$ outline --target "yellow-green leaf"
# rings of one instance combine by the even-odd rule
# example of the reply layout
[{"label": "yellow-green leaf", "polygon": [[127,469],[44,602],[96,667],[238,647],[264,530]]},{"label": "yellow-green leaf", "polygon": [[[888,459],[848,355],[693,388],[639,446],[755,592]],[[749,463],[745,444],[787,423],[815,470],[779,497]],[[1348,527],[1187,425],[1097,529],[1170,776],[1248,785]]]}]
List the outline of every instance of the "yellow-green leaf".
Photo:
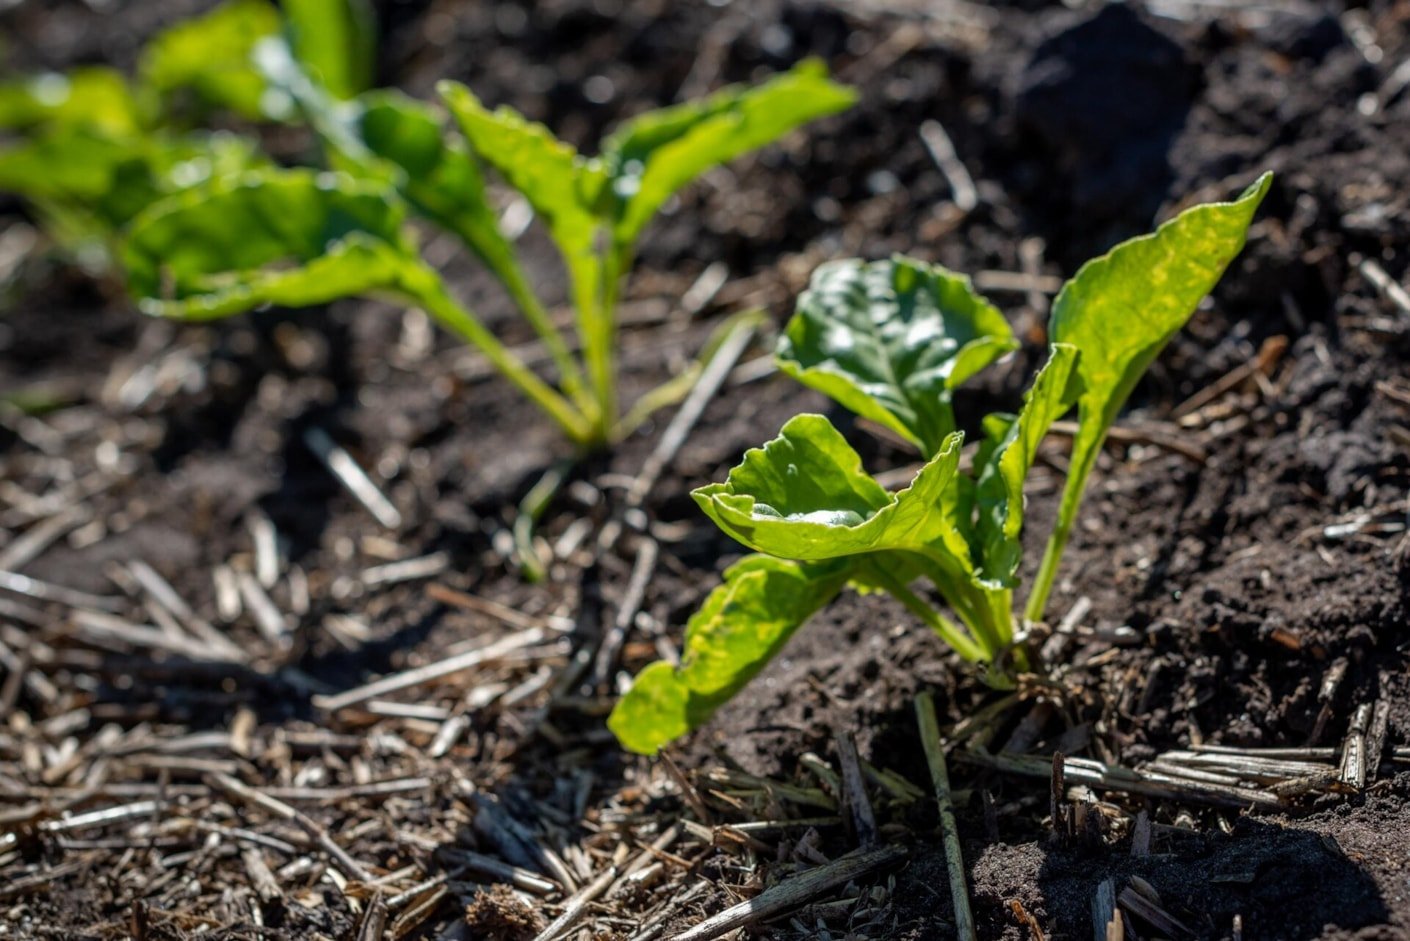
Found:
[{"label": "yellow-green leaf", "polygon": [[1039,445],[1053,423],[1074,404],[1081,388],[1076,370],[1079,360],[1078,348],[1065,344],[1053,344],[1048,361],[1035,377],[1018,416],[1008,423],[990,449],[986,449],[978,470],[975,492],[976,529],[981,549],[982,577],[992,584],[1011,588],[1022,554],[1021,536],[1024,516],[1023,484],[1035,459]]},{"label": "yellow-green leaf", "polygon": [[708,170],[775,141],[809,121],[844,110],[856,102],[856,92],[829,80],[825,66],[818,60],[808,60],[756,87],[733,85],[703,99],[647,113],[632,120],[604,141],[603,156],[612,174],[612,189],[622,204],[614,234],[615,242],[626,247],[634,244],[647,223],[673,194]]},{"label": "yellow-green leaf", "polygon": [[137,133],[142,123],[141,112],[122,74],[109,67],[84,67],[67,74],[50,72],[0,83],[0,128],[21,130],[41,125],[76,125],[90,127],[109,135],[125,135]]},{"label": "yellow-green leaf", "polygon": [[1058,561],[1076,515],[1086,483],[1108,431],[1141,376],[1173,335],[1184,325],[1244,245],[1253,216],[1271,185],[1272,175],[1266,172],[1234,201],[1197,205],[1160,226],[1154,233],[1129,240],[1085,264],[1056,296],[1050,318],[1049,340],[1072,345],[1082,351],[1077,370],[1084,387],[1078,402],[1079,426],[1057,519],[1026,613],[1030,620],[1041,620]]},{"label": "yellow-green leaf", "polygon": [[834,598],[846,584],[851,567],[848,562],[798,563],[756,555],[745,558],[725,572],[725,583],[714,590],[687,625],[680,667],[661,661],[645,668],[613,711],[607,723],[626,749],[646,755],[703,724],[715,710],[755,676],[805,621]]},{"label": "yellow-green leaf", "polygon": [[265,162],[249,142],[228,133],[177,135],[112,135],[94,126],[57,124],[14,146],[0,150],[0,188],[58,208],[70,219],[85,218],[89,236],[108,236],[154,202],[181,190],[229,174],[258,167]]},{"label": "yellow-green leaf", "polygon": [[265,80],[253,64],[253,53],[260,42],[280,35],[281,21],[277,9],[265,0],[227,0],[207,13],[172,26],[153,39],[144,49],[139,64],[139,76],[148,87],[166,98],[189,89],[205,106],[228,109],[248,119],[288,117],[290,103],[281,96],[270,95]]},{"label": "yellow-green leaf", "polygon": [[402,207],[386,187],[357,181],[343,175],[298,170],[257,172],[180,194],[153,206],[134,221],[123,249],[130,287],[145,313],[184,319],[217,319],[269,303],[300,308],[373,291],[398,289],[409,270],[419,263],[402,229]]},{"label": "yellow-green leaf", "polygon": [[293,52],[298,59],[322,85],[338,99],[349,98],[371,87],[375,65],[376,22],[374,10],[368,0],[281,0]]}]

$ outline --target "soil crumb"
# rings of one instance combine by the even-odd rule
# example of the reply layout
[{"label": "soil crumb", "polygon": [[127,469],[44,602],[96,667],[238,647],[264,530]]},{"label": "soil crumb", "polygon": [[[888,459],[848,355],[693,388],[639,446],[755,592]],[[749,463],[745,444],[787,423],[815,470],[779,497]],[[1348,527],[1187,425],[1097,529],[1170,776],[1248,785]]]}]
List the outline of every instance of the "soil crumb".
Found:
[{"label": "soil crumb", "polygon": [[497,884],[486,890],[478,890],[466,909],[465,918],[470,930],[470,936],[488,941],[529,941],[538,935],[546,925],[541,915],[535,911],[507,885]]}]

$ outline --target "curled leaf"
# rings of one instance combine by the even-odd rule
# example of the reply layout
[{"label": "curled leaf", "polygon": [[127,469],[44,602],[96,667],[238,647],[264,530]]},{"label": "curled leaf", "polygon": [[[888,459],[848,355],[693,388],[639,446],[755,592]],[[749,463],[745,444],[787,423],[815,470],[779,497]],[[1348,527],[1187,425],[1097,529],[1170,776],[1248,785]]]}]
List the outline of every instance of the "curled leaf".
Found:
[{"label": "curled leaf", "polygon": [[824,416],[804,414],[789,421],[777,437],[762,448],[750,450],[724,483],[709,485],[692,492],[698,504],[726,533],[753,549],[786,559],[821,560],[889,550],[907,550],[948,556],[952,545],[965,552],[962,535],[952,530],[943,514],[933,512],[943,493],[955,480],[959,464],[961,435],[948,437],[938,454],[921,469],[909,487],[893,495],[862,470],[860,457]]}]

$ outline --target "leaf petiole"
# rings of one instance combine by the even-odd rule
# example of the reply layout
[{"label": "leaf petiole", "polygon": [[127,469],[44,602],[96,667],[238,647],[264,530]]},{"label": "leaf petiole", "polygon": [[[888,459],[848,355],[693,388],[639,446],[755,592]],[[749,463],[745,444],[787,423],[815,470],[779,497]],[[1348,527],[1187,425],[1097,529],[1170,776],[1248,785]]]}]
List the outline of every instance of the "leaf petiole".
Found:
[{"label": "leaf petiole", "polygon": [[428,266],[415,261],[402,276],[400,287],[412,301],[423,306],[432,317],[479,349],[496,369],[561,426],[569,438],[581,447],[593,443],[593,422],[564,397],[533,372],[469,311],[452,298],[439,275]]},{"label": "leaf petiole", "polygon": [[913,614],[929,626],[964,659],[972,663],[983,663],[989,659],[980,645],[955,623],[942,615],[913,592],[880,561],[875,559],[868,559],[866,565],[866,577],[901,603]]}]

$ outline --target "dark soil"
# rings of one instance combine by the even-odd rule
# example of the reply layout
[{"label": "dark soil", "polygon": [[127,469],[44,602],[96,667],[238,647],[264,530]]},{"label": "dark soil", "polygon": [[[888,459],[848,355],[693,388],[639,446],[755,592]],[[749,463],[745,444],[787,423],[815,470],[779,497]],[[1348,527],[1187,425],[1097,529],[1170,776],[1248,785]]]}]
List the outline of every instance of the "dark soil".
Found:
[{"label": "dark soil", "polygon": [[[906,251],[967,272],[1020,270],[1037,247],[1042,274],[1059,275],[1193,200],[1228,197],[1266,168],[1278,174],[1243,256],[1138,388],[1126,427],[1171,430],[1178,405],[1285,337],[1288,349],[1260,385],[1250,381],[1194,415],[1183,435],[1208,453],[1202,463],[1150,443],[1108,448],[1050,605],[1056,619],[1085,597],[1089,637],[1069,654],[1086,666],[1030,745],[1034,755],[1066,750],[1129,765],[1196,743],[1257,747],[1339,746],[1359,704],[1389,702],[1389,744],[1410,744],[1410,557],[1405,536],[1410,480],[1410,319],[1369,282],[1358,259],[1371,259],[1402,284],[1410,271],[1410,92],[1396,68],[1410,56],[1410,8],[1403,3],[1236,6],[1167,0],[1147,10],[1046,5],[594,2],[384,2],[381,80],[424,96],[439,77],[464,80],[491,104],[510,103],[586,149],[617,119],[817,54],[863,93],[861,105],[692,188],[647,239],[629,299],[625,387],[638,392],[677,369],[723,313],[760,302],[781,322],[812,265],[831,257]],[[445,582],[531,614],[578,614],[588,640],[612,619],[632,564],[627,548],[584,570],[568,559],[545,585],[524,584],[501,549],[512,506],[564,449],[541,419],[444,336],[422,350],[415,319],[376,304],[339,303],[326,312],[269,312],[199,329],[138,320],[112,283],[96,284],[37,250],[1,285],[0,394],[42,390],[70,404],[42,419],[62,444],[45,457],[22,419],[3,421],[3,483],[35,496],[118,460],[116,482],[88,498],[102,538],[61,539],[22,571],[84,591],[111,592],[107,563],[144,559],[202,613],[215,611],[211,568],[251,554],[247,517],[256,508],[275,524],[287,564],[307,573],[310,605],[283,664],[334,690],[431,659],[486,628],[409,585],[355,591],[359,571],[390,558],[450,553]],[[1410,775],[1388,756],[1365,793],[1305,800],[1274,816],[1132,800],[1158,824],[1150,856],[1132,856],[1128,837],[1059,842],[1047,831],[1048,783],[952,764],[980,938],[1091,938],[1091,901],[1100,881],[1141,876],[1195,936],[1280,939],[1410,937]],[[855,733],[862,757],[927,785],[910,698],[932,688],[947,724],[994,698],[897,605],[851,595],[823,613],[683,751],[688,768],[731,767],[807,783],[799,761],[809,750],[832,758],[838,732]],[[617,754],[594,714],[556,717],[558,740],[535,737],[529,701],[477,723],[396,826],[448,830],[460,778],[516,807],[576,807],[565,767],[587,770],[589,837],[626,805],[677,806],[635,795],[660,770]],[[820,398],[778,377],[722,389],[647,506],[664,554],[642,609],[673,636],[739,548],[715,532],[686,496]],[[138,668],[83,689],[94,720],[78,736],[148,723],[167,734],[228,727],[237,705],[254,708],[262,735],[323,722],[288,671],[208,679]],[[916,848],[904,869],[872,879],[886,903],[808,910],[759,929],[774,937],[947,938],[954,926],[935,816],[927,803],[882,821]],[[101,15],[86,5],[21,3],[0,14],[11,69],[131,62],[142,36],[194,4],[162,1]],[[121,879],[132,856],[92,849],[45,894],[1,902],[20,937],[98,937],[128,925],[137,892]],[[993,407],[1009,407],[1042,352],[1045,298],[995,292],[1027,346],[957,402],[967,428]],[[301,443],[307,427],[322,426],[370,468],[409,522],[383,534]],[[577,474],[607,496],[592,507],[567,494],[543,521],[550,542],[584,514],[607,518],[622,476],[635,474],[660,431],[659,423]],[[942,123],[979,187],[980,207],[959,216],[916,130],[928,118]],[[270,937],[350,936],[358,920],[341,895],[322,882],[323,903],[281,909]],[[676,917],[681,928],[730,904],[762,877],[713,856],[696,867],[711,885]],[[450,266],[455,288],[516,343],[530,339],[484,275],[460,260]],[[674,316],[678,296],[715,260],[728,263],[731,281],[697,322]],[[207,894],[160,930],[249,931]],[[494,907],[477,895],[480,930],[531,937],[536,913]],[[561,274],[540,232],[521,243],[546,296],[562,300]],[[1029,495],[1035,562],[1061,477],[1051,469]],[[876,470],[908,463],[909,455],[834,416]],[[348,651],[319,627],[327,614],[354,614],[371,628],[367,643]],[[388,872],[426,855],[390,840],[370,850]],[[19,802],[39,780],[5,771],[0,802]],[[829,857],[851,848],[841,827],[826,827],[818,843]],[[652,643],[631,642],[624,666],[632,673],[656,655]],[[763,880],[807,856],[785,840]],[[446,902],[423,930],[435,936],[465,910]],[[0,763],[19,768],[18,749],[0,728]],[[0,522],[15,536],[32,521],[5,506]],[[58,866],[76,853],[45,843],[34,853]],[[627,904],[610,930],[625,938],[639,913]],[[133,392],[149,365],[165,366],[148,395]],[[243,619],[230,632],[252,650],[261,636]],[[22,208],[0,201],[0,225],[23,225]],[[23,692],[9,734],[22,714],[51,719]],[[380,751],[375,773],[410,773]],[[1010,734],[1026,708],[1003,720],[994,748]]]}]

